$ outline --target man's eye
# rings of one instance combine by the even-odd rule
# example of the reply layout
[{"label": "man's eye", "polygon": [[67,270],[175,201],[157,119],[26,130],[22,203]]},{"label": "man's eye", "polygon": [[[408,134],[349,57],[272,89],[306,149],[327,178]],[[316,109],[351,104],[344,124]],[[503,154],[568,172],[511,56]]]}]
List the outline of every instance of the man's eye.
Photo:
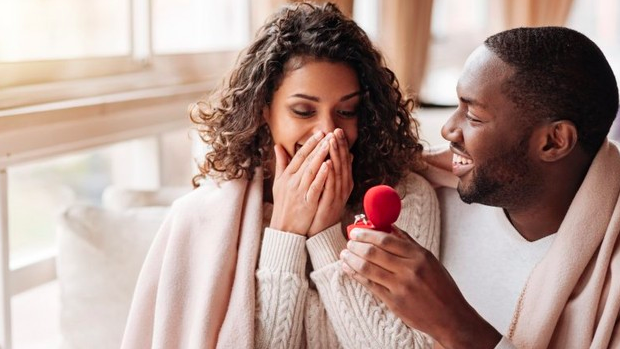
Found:
[{"label": "man's eye", "polygon": [[464,114],[466,115],[466,119],[472,122],[477,123],[482,122],[474,116],[468,113]]}]

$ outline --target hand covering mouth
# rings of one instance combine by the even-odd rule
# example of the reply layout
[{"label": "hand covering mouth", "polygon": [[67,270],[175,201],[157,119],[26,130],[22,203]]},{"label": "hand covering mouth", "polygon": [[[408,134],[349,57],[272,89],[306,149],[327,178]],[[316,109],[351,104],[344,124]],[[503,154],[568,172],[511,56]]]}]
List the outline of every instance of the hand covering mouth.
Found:
[{"label": "hand covering mouth", "polygon": [[[300,150],[303,145],[304,144],[296,143],[294,148],[294,152],[293,156]],[[324,160],[325,161],[329,159],[330,159],[330,154],[328,153]],[[319,145],[316,146],[319,147]]]}]

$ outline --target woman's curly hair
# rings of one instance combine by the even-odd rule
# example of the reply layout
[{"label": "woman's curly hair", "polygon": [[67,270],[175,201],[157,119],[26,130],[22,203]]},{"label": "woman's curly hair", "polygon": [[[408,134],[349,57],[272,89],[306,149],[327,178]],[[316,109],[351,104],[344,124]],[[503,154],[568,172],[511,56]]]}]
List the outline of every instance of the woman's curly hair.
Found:
[{"label": "woman's curly hair", "polygon": [[[240,56],[236,67],[220,90],[214,93],[208,101],[197,102],[191,109],[190,117],[197,126],[201,137],[209,149],[200,168],[201,174],[193,178],[195,187],[202,177],[207,175],[223,180],[242,178],[252,179],[256,169],[273,157],[273,142],[263,115],[263,108],[270,103],[274,92],[279,86],[286,72],[286,63],[293,58],[345,63],[356,71],[363,94],[360,102],[358,116],[358,138],[351,150],[354,156],[353,167],[354,188],[348,202],[349,207],[358,205],[367,189],[378,184],[396,185],[408,172],[418,170],[422,166],[421,153],[422,147],[418,138],[418,124],[412,115],[413,99],[403,97],[394,73],[386,67],[384,59],[363,30],[352,20],[343,15],[334,4],[315,5],[310,3],[300,3],[287,6],[272,17],[259,31],[254,41]],[[265,176],[272,175],[265,169]]]}]

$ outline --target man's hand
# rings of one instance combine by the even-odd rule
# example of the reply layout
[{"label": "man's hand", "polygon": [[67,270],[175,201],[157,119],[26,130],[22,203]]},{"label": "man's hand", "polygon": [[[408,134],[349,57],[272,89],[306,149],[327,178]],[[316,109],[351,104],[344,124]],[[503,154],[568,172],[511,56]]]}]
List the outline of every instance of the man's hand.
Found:
[{"label": "man's hand", "polygon": [[364,285],[410,327],[420,330],[430,335],[445,348],[494,348],[501,339],[501,335],[470,306],[447,271],[432,254],[417,243],[404,232],[394,226],[391,234],[365,229],[354,229],[346,248],[341,254],[343,271]]}]

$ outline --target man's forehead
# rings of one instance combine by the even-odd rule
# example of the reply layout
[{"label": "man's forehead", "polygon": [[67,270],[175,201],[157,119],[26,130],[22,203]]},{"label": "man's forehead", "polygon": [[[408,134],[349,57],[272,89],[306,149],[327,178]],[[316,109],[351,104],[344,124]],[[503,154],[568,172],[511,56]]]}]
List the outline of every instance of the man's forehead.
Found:
[{"label": "man's forehead", "polygon": [[500,59],[495,53],[488,49],[485,45],[481,45],[472,52],[466,61],[465,64],[462,76],[469,74],[482,75],[492,75],[496,79],[502,77],[506,78],[513,73],[514,69],[509,65]]},{"label": "man's forehead", "polygon": [[483,45],[481,45],[469,55],[457,84],[457,93],[461,94],[473,94],[477,95],[492,91],[496,89],[500,89],[501,85],[513,74],[514,69],[504,62],[495,54]]}]

